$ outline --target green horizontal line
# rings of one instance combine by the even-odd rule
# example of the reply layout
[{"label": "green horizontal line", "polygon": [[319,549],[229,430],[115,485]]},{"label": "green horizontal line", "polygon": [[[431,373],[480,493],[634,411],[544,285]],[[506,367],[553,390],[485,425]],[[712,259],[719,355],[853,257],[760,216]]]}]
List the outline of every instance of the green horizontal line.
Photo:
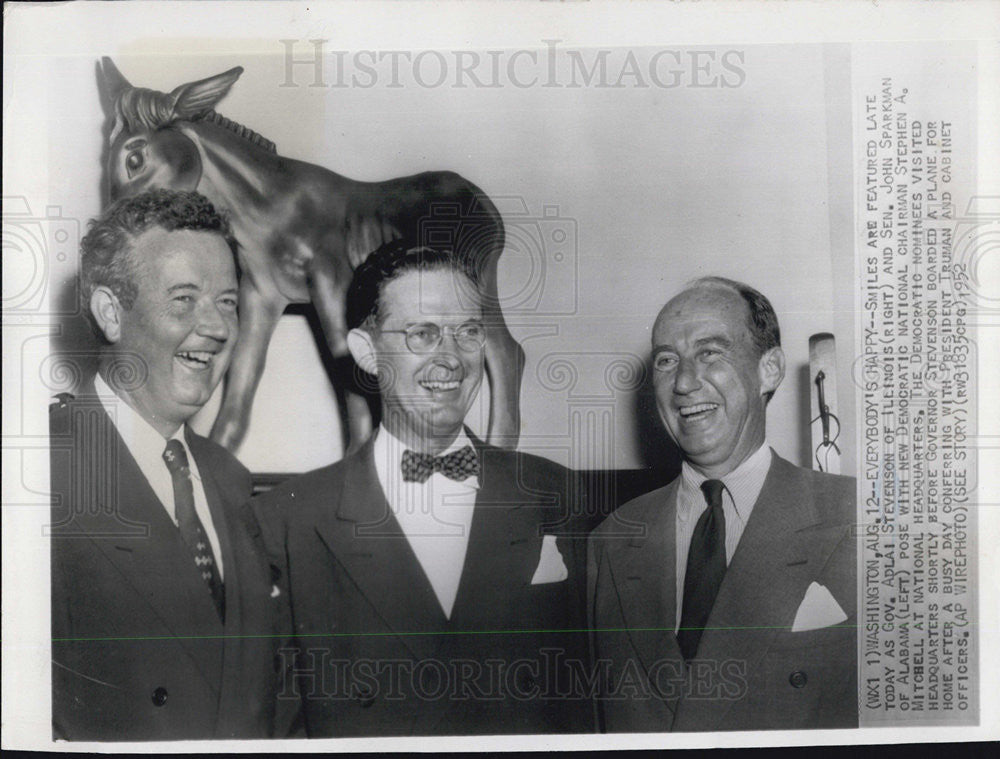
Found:
[{"label": "green horizontal line", "polygon": [[[462,635],[507,635],[571,633],[648,632],[675,632],[674,628],[650,627],[652,628],[601,628],[514,630],[487,630],[383,632],[357,633],[346,632],[312,633],[295,635],[289,634],[209,635],[175,636],[72,637],[52,638],[52,643],[77,642],[131,641],[178,640],[245,639],[293,638],[298,639],[312,638],[385,637],[447,636]],[[722,630],[728,631],[747,630],[791,630],[785,626],[731,626],[727,627],[695,628],[679,628],[683,629]],[[857,625],[835,625],[818,629],[857,629]]]}]

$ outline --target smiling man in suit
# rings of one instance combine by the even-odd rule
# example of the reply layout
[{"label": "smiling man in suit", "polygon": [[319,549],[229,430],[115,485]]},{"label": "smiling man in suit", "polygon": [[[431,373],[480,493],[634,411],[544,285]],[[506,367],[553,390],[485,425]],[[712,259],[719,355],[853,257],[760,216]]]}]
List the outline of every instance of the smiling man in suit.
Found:
[{"label": "smiling man in suit", "polygon": [[593,730],[589,694],[573,687],[571,672],[581,673],[586,653],[583,605],[585,570],[583,545],[547,532],[569,512],[570,472],[549,460],[484,445],[462,425],[483,383],[485,331],[480,296],[471,274],[451,253],[394,241],[377,249],[355,273],[348,295],[349,348],[360,368],[377,377],[382,414],[380,427],[360,450],[334,465],[295,478],[255,501],[261,521],[275,521],[275,540],[286,553],[297,644],[296,677],[285,693],[303,697],[308,736],[535,733]]},{"label": "smiling man in suit", "polygon": [[855,480],[801,469],[781,458],[765,444],[765,406],[783,379],[785,367],[776,315],[766,297],[746,285],[716,276],[699,279],[664,306],[654,324],[652,355],[657,406],[666,429],[685,457],[681,475],[668,485],[625,504],[590,536],[588,555],[588,600],[596,662],[606,664],[599,701],[605,731],[690,731],[849,727],[857,725]]},{"label": "smiling man in suit", "polygon": [[200,194],[159,190],[117,203],[93,223],[80,248],[83,303],[102,342],[98,374],[75,397],[64,394],[49,412],[53,508],[51,535],[53,732],[66,740],[153,740],[261,737],[287,734],[294,711],[275,702],[282,674],[275,669],[281,633],[290,632],[290,618],[275,567],[266,559],[259,529],[245,505],[251,494],[250,474],[229,452],[193,432],[186,423],[208,401],[227,368],[238,333],[236,245],[225,221]]}]

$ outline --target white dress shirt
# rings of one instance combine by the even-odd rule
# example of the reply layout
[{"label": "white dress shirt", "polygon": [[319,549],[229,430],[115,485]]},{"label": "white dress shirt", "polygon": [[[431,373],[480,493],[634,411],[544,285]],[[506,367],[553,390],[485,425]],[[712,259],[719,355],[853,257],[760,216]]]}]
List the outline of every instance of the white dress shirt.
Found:
[{"label": "white dress shirt", "polygon": [[[725,523],[726,562],[728,566],[732,559],[762,488],[771,464],[772,453],[766,442],[738,467],[721,479],[724,485],[722,498]],[[680,628],[687,561],[693,532],[700,516],[709,507],[700,486],[708,478],[701,474],[685,461],[682,465],[681,479],[677,495],[676,522],[676,628]]]},{"label": "white dress shirt", "polygon": [[[432,587],[446,617],[450,619],[462,574],[479,482],[477,478],[470,477],[461,482],[450,479],[435,471],[425,483],[407,482],[402,479],[401,462],[406,446],[380,425],[374,444],[374,458],[378,478],[391,510]],[[463,430],[455,440],[440,456],[472,444]]]},{"label": "white dress shirt", "polygon": [[[172,477],[163,458],[168,441],[136,411],[118,396],[98,374],[95,379],[95,389],[100,400],[141,471],[173,522],[177,524]],[[181,426],[170,439],[178,440],[184,447],[188,459],[194,495],[195,509],[211,545],[221,580],[224,576],[223,558],[217,533],[213,521],[196,461],[184,439],[184,426]]]}]

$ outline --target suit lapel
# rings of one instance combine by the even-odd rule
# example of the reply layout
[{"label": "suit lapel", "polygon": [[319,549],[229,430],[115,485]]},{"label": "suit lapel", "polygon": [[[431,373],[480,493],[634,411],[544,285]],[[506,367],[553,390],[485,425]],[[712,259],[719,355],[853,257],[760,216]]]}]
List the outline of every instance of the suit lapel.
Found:
[{"label": "suit lapel", "polygon": [[[716,662],[733,660],[744,663],[748,682],[777,633],[790,627],[811,575],[810,562],[824,559],[813,554],[811,543],[797,534],[822,521],[822,517],[812,500],[795,467],[773,453],[773,460],[765,482],[726,574],[699,646],[698,659]],[[685,700],[680,716],[685,723],[700,725],[699,729],[710,729],[721,722],[728,709],[720,709],[718,699]]]},{"label": "suit lapel", "polygon": [[[466,429],[479,458],[481,470],[467,549],[450,624],[451,635],[443,641],[437,655],[446,660],[489,657],[512,661],[515,651],[522,651],[522,634],[530,631],[533,624],[524,620],[533,616],[526,607],[526,595],[540,556],[543,539],[539,527],[558,518],[558,508],[549,519],[541,509],[558,505],[553,494],[529,491],[525,485],[526,477],[516,469],[521,459],[510,451],[486,446]],[[468,707],[460,700],[452,700],[442,706],[429,701],[419,718],[432,733],[452,715]]]},{"label": "suit lapel", "polygon": [[344,461],[346,468],[342,490],[335,497],[334,508],[317,525],[317,532],[335,559],[348,572],[360,591],[377,611],[387,626],[417,658],[430,658],[438,645],[437,635],[444,627],[445,619],[433,590],[397,521],[392,514],[377,477],[373,456],[374,437],[354,456]]},{"label": "suit lapel", "polygon": [[187,428],[185,432],[186,440],[197,462],[202,485],[209,508],[214,529],[218,538],[225,574],[223,579],[226,601],[225,628],[235,634],[242,630],[241,577],[238,554],[235,543],[236,537],[231,522],[236,516],[236,511],[242,504],[235,502],[232,495],[219,481],[220,472],[207,454],[207,442]]},{"label": "suit lapel", "polygon": [[[224,624],[222,693],[220,698],[222,714],[236,714],[244,695],[241,691],[243,686],[242,669],[245,661],[243,651],[245,642],[243,634],[261,629],[255,626],[244,626],[244,608],[243,569],[249,569],[240,563],[236,542],[242,538],[233,529],[232,519],[236,513],[226,513],[242,505],[233,501],[231,493],[221,485],[219,478],[222,473],[211,464],[206,441],[187,428],[185,432],[186,441],[198,465],[198,469],[213,523],[218,539],[224,567],[225,620]],[[242,555],[249,560],[253,554],[243,550]],[[258,596],[256,600],[258,605],[263,596]]]},{"label": "suit lapel", "polygon": [[[538,532],[538,526],[545,521],[534,508],[544,508],[546,494],[526,492],[520,484],[523,480],[515,469],[516,458],[508,452],[487,447],[470,434],[481,463],[480,487],[477,493],[467,550],[452,619],[467,628],[483,629],[506,626],[504,609],[498,607],[497,598],[511,599],[511,595],[529,585],[541,551],[542,537]],[[510,608],[511,618],[516,617],[516,610]],[[486,602],[492,595],[494,603]]]},{"label": "suit lapel", "polygon": [[[681,657],[675,634],[676,618],[676,594],[675,583],[676,531],[675,516],[677,485],[676,480],[664,489],[662,498],[650,503],[645,513],[640,517],[647,534],[631,538],[611,561],[610,571],[619,599],[622,616],[629,639],[641,664],[648,674],[655,662],[666,659],[680,661]],[[676,700],[675,694],[664,702],[673,711]]]},{"label": "suit lapel", "polygon": [[[108,417],[99,423],[108,425],[107,437],[110,448],[102,452],[114,462],[117,476],[110,492],[118,508],[107,510],[92,523],[95,544],[144,600],[181,647],[197,664],[207,683],[217,691],[219,686],[218,658],[215,647],[205,643],[223,632],[214,606],[194,568],[193,560],[178,531]],[[119,517],[127,523],[145,525],[148,529],[145,536],[135,536],[132,530],[114,530]],[[97,467],[111,466],[108,462],[96,462]],[[85,449],[81,455],[89,456]]]}]

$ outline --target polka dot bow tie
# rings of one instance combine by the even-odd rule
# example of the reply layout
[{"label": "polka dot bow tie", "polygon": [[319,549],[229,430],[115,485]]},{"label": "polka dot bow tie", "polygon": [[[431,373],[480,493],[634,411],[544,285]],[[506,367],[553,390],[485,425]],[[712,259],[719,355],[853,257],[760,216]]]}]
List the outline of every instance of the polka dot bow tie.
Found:
[{"label": "polka dot bow tie", "polygon": [[475,451],[472,447],[468,445],[456,451],[442,456],[415,452],[410,450],[404,451],[401,466],[403,481],[423,483],[436,471],[453,480],[461,481],[471,476],[478,476],[480,471],[479,461]]}]

